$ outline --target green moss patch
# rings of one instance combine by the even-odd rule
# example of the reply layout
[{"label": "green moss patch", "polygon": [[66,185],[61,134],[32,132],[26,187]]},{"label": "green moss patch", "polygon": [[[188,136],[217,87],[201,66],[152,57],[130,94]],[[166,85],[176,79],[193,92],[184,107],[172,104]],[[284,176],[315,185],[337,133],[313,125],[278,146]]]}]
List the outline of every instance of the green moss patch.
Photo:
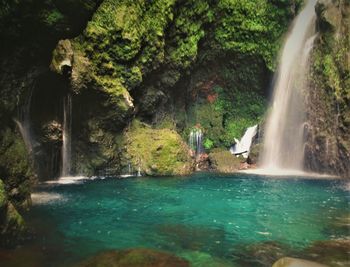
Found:
[{"label": "green moss patch", "polygon": [[191,173],[193,167],[191,158],[189,154],[189,148],[182,140],[180,136],[173,130],[167,129],[153,129],[147,125],[146,125],[135,120],[125,134],[125,143],[127,156],[135,167],[140,167],[142,172],[148,175],[155,175],[159,176],[170,175],[185,175]]}]

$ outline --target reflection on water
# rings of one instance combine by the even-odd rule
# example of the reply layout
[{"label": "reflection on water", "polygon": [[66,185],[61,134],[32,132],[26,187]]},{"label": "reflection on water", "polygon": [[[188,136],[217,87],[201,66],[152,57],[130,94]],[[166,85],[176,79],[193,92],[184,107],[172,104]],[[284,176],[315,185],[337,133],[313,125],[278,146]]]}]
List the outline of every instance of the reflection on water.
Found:
[{"label": "reflection on water", "polygon": [[[270,178],[244,174],[224,175],[200,173],[192,177],[166,178],[111,179],[86,181],[80,184],[46,184],[37,189],[34,196],[34,206],[26,216],[34,236],[18,249],[1,251],[1,260],[16,267],[16,261],[28,258],[26,266],[67,266],[103,250],[142,247],[164,250],[186,258],[192,262],[193,266],[205,266],[204,262],[213,266],[270,266],[273,261],[284,256],[297,256],[317,260],[312,255],[321,250],[332,251],[329,247],[344,246],[339,239],[343,240],[350,237],[348,220],[350,212],[349,195],[344,181],[335,179],[304,179],[293,177],[280,179],[276,177]],[[312,243],[325,240],[338,240],[331,243]]]}]

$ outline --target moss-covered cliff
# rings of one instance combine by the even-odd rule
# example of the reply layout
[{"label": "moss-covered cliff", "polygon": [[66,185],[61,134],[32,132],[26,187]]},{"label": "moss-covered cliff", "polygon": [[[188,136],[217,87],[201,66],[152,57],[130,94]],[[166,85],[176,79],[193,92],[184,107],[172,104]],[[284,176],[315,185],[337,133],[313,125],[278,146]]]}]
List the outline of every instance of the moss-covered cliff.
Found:
[{"label": "moss-covered cliff", "polygon": [[307,94],[307,105],[308,113],[306,158],[306,164],[307,168],[313,171],[330,173],[347,177],[350,177],[350,134],[349,130],[350,124],[350,5],[348,1],[329,1],[323,0],[318,3],[316,11],[318,15],[317,26],[318,24],[318,35],[312,55],[311,78],[311,85]]},{"label": "moss-covered cliff", "polygon": [[[279,1],[260,0],[256,1],[218,0],[189,1],[177,0],[138,1],[122,0],[57,1],[52,0],[39,3],[29,0],[1,3],[0,28],[2,33],[0,86],[1,90],[0,121],[4,126],[0,134],[2,158],[0,162],[0,171],[12,202],[21,204],[29,197],[29,180],[59,177],[62,159],[63,103],[69,94],[72,100],[72,174],[95,175],[108,169],[115,175],[127,167],[129,159],[133,163],[138,148],[133,140],[144,134],[152,139],[154,134],[166,135],[165,142],[173,135],[179,145],[186,142],[190,131],[196,126],[203,130],[205,152],[225,150],[241,135],[246,127],[260,122],[265,114],[270,82],[278,52],[289,24],[299,9],[302,1],[297,0]],[[348,38],[348,2],[320,2],[318,8],[320,33],[313,56],[313,76],[315,81],[309,94],[309,119],[313,124],[308,133],[309,145],[306,149],[307,167],[313,170],[332,170],[340,174],[349,173],[345,163],[349,157],[348,130],[349,111]],[[142,166],[144,173],[157,175],[188,173],[193,170],[192,159],[182,153],[180,157],[174,155],[174,166],[186,166],[186,172],[169,170],[161,163],[162,157],[153,157]],[[33,139],[29,145],[20,140],[20,125],[31,124],[28,131]],[[133,132],[131,122],[136,120],[149,125]],[[152,165],[157,166],[157,171],[148,171]],[[146,149],[141,143],[139,150]]]},{"label": "moss-covered cliff", "polygon": [[73,120],[78,131],[73,131],[75,170],[92,173],[98,169],[111,168],[115,169],[126,168],[121,163],[123,142],[122,131],[135,116],[155,128],[169,128],[175,130],[186,140],[191,128],[200,123],[205,133],[205,145],[209,152],[214,147],[225,149],[232,144],[234,137],[239,138],[246,127],[259,122],[265,111],[270,75],[274,68],[276,55],[287,27],[299,6],[300,1],[273,2],[262,0],[251,3],[244,3],[240,1],[126,1],[106,0],[101,4],[82,34],[75,38],[59,42],[53,54],[51,69],[59,74],[68,75],[75,105],[85,108],[73,108]]},{"label": "moss-covered cliff", "polygon": [[[69,96],[72,100],[71,124],[72,154],[72,174],[94,175],[124,173],[129,164],[147,175],[167,175],[188,174],[195,170],[194,156],[189,153],[186,143],[190,132],[194,127],[201,128],[204,134],[204,147],[209,156],[203,157],[220,171],[231,171],[239,167],[240,161],[231,158],[226,150],[243,132],[245,128],[263,120],[269,95],[269,85],[278,53],[290,22],[301,7],[302,0],[267,1],[213,0],[157,0],[153,1],[109,0],[49,0],[45,1],[20,0],[0,2],[0,29],[1,33],[0,54],[0,122],[2,126],[0,133],[0,176],[3,180],[6,198],[6,212],[30,202],[30,186],[39,179],[46,180],[60,176],[62,161],[62,146],[64,123],[64,102]],[[349,158],[350,94],[349,2],[342,0],[332,1],[320,0],[317,8],[319,33],[312,54],[310,89],[307,93],[306,167],[311,170],[350,176]]]}]

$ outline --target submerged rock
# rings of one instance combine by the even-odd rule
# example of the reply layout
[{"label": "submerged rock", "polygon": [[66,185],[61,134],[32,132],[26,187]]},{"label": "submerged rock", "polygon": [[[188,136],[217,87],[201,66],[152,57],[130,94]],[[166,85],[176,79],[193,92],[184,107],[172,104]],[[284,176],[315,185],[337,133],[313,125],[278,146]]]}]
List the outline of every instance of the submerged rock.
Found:
[{"label": "submerged rock", "polygon": [[349,266],[350,262],[350,240],[340,239],[337,240],[318,241],[314,243],[304,251],[305,255],[310,259],[334,267],[342,267]]},{"label": "submerged rock", "polygon": [[279,259],[283,257],[289,256],[294,254],[290,247],[284,244],[274,241],[267,241],[265,242],[257,243],[249,245],[243,246],[239,246],[235,247],[232,256],[235,260],[241,266],[248,267],[252,266],[256,267],[260,267],[270,266]]},{"label": "submerged rock", "polygon": [[281,259],[274,263],[272,267],[328,267],[325,265],[314,262],[301,259],[285,257]]},{"label": "submerged rock", "polygon": [[191,261],[191,267],[204,267],[202,266],[211,267],[234,267],[236,266],[229,262],[219,258],[214,257],[210,254],[198,251],[189,251],[181,254],[182,257]]},{"label": "submerged rock", "polygon": [[103,252],[94,257],[83,262],[77,265],[77,267],[97,267],[95,266],[104,267],[186,267],[190,266],[188,261],[184,259],[180,258],[169,253],[148,249],[142,248],[137,249],[117,250]]},{"label": "submerged rock", "polygon": [[157,227],[156,231],[169,242],[169,244],[175,245],[177,247],[181,250],[200,251],[206,250],[212,252],[219,252],[223,245],[221,241],[225,239],[225,231],[222,229],[214,229],[209,227],[203,226],[193,226],[182,224],[165,224]]}]

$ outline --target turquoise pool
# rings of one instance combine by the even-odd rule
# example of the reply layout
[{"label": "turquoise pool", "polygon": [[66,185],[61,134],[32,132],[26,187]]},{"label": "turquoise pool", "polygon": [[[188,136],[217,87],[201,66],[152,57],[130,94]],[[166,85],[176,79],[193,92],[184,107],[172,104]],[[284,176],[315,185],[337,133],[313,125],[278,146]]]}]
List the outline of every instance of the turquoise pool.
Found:
[{"label": "turquoise pool", "polygon": [[[98,252],[110,249],[144,247],[164,250],[188,259],[195,266],[249,266],[263,266],[267,264],[264,260],[275,249],[284,254],[297,255],[315,241],[349,238],[349,228],[343,225],[339,226],[336,222],[349,215],[349,181],[333,179],[314,179],[298,177],[267,177],[243,174],[226,175],[199,173],[190,177],[134,178],[123,179],[111,178],[88,180],[75,184],[42,185],[36,189],[33,208],[26,216],[35,234],[35,238],[27,243],[36,243],[44,255],[42,260],[52,266],[63,266],[77,262]],[[268,250],[264,259],[259,259],[255,251]]]}]

